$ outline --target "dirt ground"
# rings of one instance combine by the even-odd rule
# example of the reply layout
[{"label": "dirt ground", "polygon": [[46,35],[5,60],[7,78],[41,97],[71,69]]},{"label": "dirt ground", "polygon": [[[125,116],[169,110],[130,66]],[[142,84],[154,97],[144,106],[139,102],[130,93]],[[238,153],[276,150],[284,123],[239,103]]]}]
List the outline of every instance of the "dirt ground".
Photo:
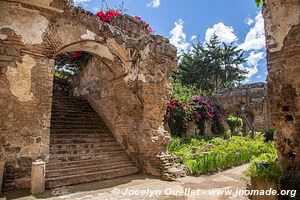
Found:
[{"label": "dirt ground", "polygon": [[[145,199],[154,200],[207,200],[229,200],[233,199],[240,200],[248,199],[244,196],[236,195],[236,191],[245,189],[245,184],[242,180],[242,173],[245,169],[247,165],[243,165],[222,172],[211,175],[205,175],[198,177],[194,177],[190,176],[182,178],[176,181],[172,182],[163,181],[153,177],[141,174],[125,177],[118,178],[111,180],[102,181],[72,186],[65,187],[49,190],[42,194],[32,196],[27,191],[11,191],[3,194],[2,199],[36,200],[37,199],[62,200],[141,200]],[[221,195],[221,192],[228,191],[232,190],[232,194],[225,194]],[[217,192],[220,192],[218,196]]]}]

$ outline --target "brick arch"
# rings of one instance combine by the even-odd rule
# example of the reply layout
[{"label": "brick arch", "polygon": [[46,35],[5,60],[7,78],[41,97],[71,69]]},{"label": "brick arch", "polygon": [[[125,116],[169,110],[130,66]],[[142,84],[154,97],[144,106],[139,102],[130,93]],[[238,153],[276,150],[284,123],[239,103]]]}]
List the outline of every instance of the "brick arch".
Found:
[{"label": "brick arch", "polygon": [[130,58],[125,58],[121,55],[114,53],[110,51],[109,47],[97,41],[89,40],[82,40],[77,42],[64,46],[52,55],[55,56],[53,57],[62,53],[80,51],[84,51],[100,59],[102,59],[102,61],[106,63],[105,66],[109,68],[109,70],[113,73],[115,77],[125,76],[128,72],[129,70],[125,68],[126,64],[126,63],[122,61]]},{"label": "brick arch", "polygon": [[[85,96],[109,126],[117,139],[125,148],[129,155],[143,171],[155,175],[160,175],[162,168],[157,167],[159,162],[158,154],[165,151],[170,138],[169,133],[163,129],[163,115],[165,114],[166,102],[171,93],[168,77],[170,73],[176,66],[176,49],[160,36],[150,36],[141,32],[135,33],[128,32],[103,23],[91,16],[84,16],[91,20],[87,23],[87,19],[82,20],[81,16],[73,16],[77,18],[70,19],[70,13],[58,16],[49,26],[47,31],[44,35],[49,45],[52,47],[54,56],[60,53],[71,51],[85,51],[95,55],[81,75],[75,85],[74,90],[77,96]],[[92,62],[100,64],[101,62],[103,71],[108,69],[114,76],[111,80],[107,81],[109,87],[105,88],[99,87],[95,90],[89,89],[89,93],[86,93],[88,85],[96,85],[100,83],[94,80],[88,80],[91,75],[91,71],[101,77],[101,73],[93,66]],[[136,27],[132,30],[140,30],[132,19],[128,20],[128,15],[116,22],[122,27],[123,22],[129,23],[131,27]],[[111,94],[109,98],[102,98],[102,94]]]}]

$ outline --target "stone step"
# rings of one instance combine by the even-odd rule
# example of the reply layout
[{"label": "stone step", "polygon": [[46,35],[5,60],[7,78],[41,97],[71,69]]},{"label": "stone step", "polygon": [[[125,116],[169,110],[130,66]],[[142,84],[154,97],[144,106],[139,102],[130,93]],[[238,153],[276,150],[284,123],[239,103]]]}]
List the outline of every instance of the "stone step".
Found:
[{"label": "stone step", "polygon": [[97,119],[99,117],[96,113],[92,113],[88,114],[79,112],[77,113],[51,113],[51,119],[60,118],[67,118],[71,119],[71,118],[75,119],[78,118]]},{"label": "stone step", "polygon": [[116,140],[104,122],[93,109],[85,99],[68,96],[55,96],[53,99],[51,116],[50,139],[50,163],[46,164],[47,187],[51,188],[69,185],[124,176],[136,173],[140,170],[128,159],[126,152]]},{"label": "stone step", "polygon": [[83,129],[84,130],[99,130],[99,131],[104,128],[106,128],[102,126],[104,125],[100,126],[102,125],[83,125],[77,124],[79,125],[52,125],[51,128],[55,130],[61,130],[59,129],[68,130],[79,129],[79,130]]},{"label": "stone step", "polygon": [[115,142],[116,140],[115,138],[111,137],[95,138],[66,138],[62,139],[62,138],[51,139],[51,133],[50,136],[50,144],[64,144],[71,143],[76,144],[93,143],[111,142]]},{"label": "stone step", "polygon": [[88,138],[98,138],[109,137],[113,137],[113,135],[109,132],[108,131],[105,133],[92,133],[88,134],[90,133],[75,134],[71,133],[59,134],[50,134],[50,138],[53,139],[66,139],[70,138],[71,139]]},{"label": "stone step", "polygon": [[116,151],[105,152],[90,154],[51,154],[50,152],[50,158],[52,161],[53,162],[61,162],[76,161],[90,159],[104,159],[113,157],[118,156],[126,156],[126,154],[124,150],[118,150]]},{"label": "stone step", "polygon": [[67,154],[71,155],[82,154],[93,154],[104,153],[109,152],[109,153],[117,151],[121,151],[123,150],[121,146],[119,145],[117,146],[107,147],[93,148],[89,148],[71,149],[51,149],[50,152],[52,154]]},{"label": "stone step", "polygon": [[87,123],[95,123],[103,125],[105,125],[104,121],[99,118],[89,117],[79,117],[75,118],[61,117],[56,117],[58,118],[53,118],[51,119],[51,123],[56,123],[63,124],[61,123],[70,124],[82,122]]},{"label": "stone step", "polygon": [[84,122],[87,123],[94,123],[101,124],[105,125],[104,121],[101,118],[97,117],[90,116],[84,117],[68,118],[70,117],[59,116],[58,118],[58,116],[54,118],[52,116],[51,121],[51,123],[67,123],[65,124],[72,123]]},{"label": "stone step", "polygon": [[87,108],[91,109],[92,108],[90,104],[86,102],[85,103],[79,102],[53,102],[52,104],[52,108],[57,108],[70,107],[83,108]]},{"label": "stone step", "polygon": [[63,106],[65,105],[70,106],[74,106],[72,105],[76,106],[91,107],[91,105],[86,101],[74,101],[72,102],[64,100],[65,101],[56,101],[58,100],[52,102],[52,106]]},{"label": "stone step", "polygon": [[99,172],[107,170],[116,169],[120,169],[128,167],[134,167],[134,166],[131,162],[127,161],[123,161],[125,162],[120,162],[112,163],[114,162],[103,163],[96,165],[85,166],[79,167],[69,168],[63,169],[63,168],[51,170],[47,170],[46,177],[47,178],[59,177],[72,175],[79,174],[84,174],[94,172]]},{"label": "stone step", "polygon": [[83,97],[73,96],[67,96],[59,94],[55,94],[51,97],[56,100],[63,99],[74,100],[78,100],[76,101],[81,100],[86,101]]},{"label": "stone step", "polygon": [[82,143],[76,144],[72,143],[66,144],[50,144],[50,152],[51,150],[68,149],[72,149],[89,148],[93,148],[106,147],[113,146],[117,146],[121,145],[119,143],[115,141],[116,142],[110,142],[94,143]]},{"label": "stone step", "polygon": [[82,174],[78,174],[74,175],[57,177],[51,178],[47,178],[46,181],[46,188],[50,188],[49,189],[68,185],[72,185],[80,183],[84,183],[93,181],[97,181],[102,180],[125,176],[137,173],[140,170],[136,167],[127,167],[119,169],[114,169],[97,172],[88,173]]},{"label": "stone step", "polygon": [[88,159],[76,161],[59,162],[55,162],[52,160],[51,159],[49,164],[48,162],[46,166],[47,167],[46,172],[47,170],[64,169],[78,167],[89,166],[94,165],[98,165],[111,162],[111,163],[118,162],[124,162],[129,160],[127,156],[128,155],[122,155],[110,158],[104,158],[92,159]]},{"label": "stone step", "polygon": [[51,126],[49,126],[53,129],[58,128],[60,129],[62,127],[74,127],[76,129],[77,127],[82,128],[89,128],[93,127],[100,128],[98,127],[102,128],[106,128],[107,127],[103,124],[93,123],[81,121],[76,122],[67,123],[59,122],[51,122]]},{"label": "stone step", "polygon": [[85,118],[75,119],[65,118],[62,118],[58,119],[52,119],[51,121],[51,125],[74,125],[79,124],[79,125],[83,124],[88,125],[93,125],[95,124],[100,125],[104,127],[106,126],[104,122],[102,120],[98,119],[90,118],[91,119]]},{"label": "stone step", "polygon": [[74,111],[72,112],[77,111],[93,111],[93,108],[89,106],[73,105],[52,105],[52,110],[50,111]]},{"label": "stone step", "polygon": [[97,117],[97,113],[96,115],[95,111],[89,110],[54,110],[50,112],[53,114],[51,115],[65,115],[80,116],[86,116]]},{"label": "stone step", "polygon": [[68,121],[83,120],[87,120],[91,121],[91,120],[103,122],[104,124],[104,122],[97,114],[93,115],[87,115],[79,116],[79,113],[76,117],[72,118],[68,117],[69,116],[60,115],[56,115],[52,114],[51,119],[51,121],[57,121],[64,120]]},{"label": "stone step", "polygon": [[50,132],[53,133],[91,133],[95,132],[100,133],[104,133],[108,131],[110,131],[106,128],[108,127],[102,127],[100,126],[96,128],[88,128],[86,127],[73,129],[68,127],[62,127],[52,128],[52,130],[50,126]]}]

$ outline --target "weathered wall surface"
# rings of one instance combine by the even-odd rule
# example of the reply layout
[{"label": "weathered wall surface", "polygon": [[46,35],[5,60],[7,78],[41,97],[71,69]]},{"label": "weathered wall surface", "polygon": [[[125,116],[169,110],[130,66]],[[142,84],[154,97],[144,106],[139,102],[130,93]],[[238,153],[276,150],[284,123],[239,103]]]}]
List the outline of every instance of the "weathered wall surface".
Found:
[{"label": "weathered wall surface", "polygon": [[84,51],[94,54],[93,58],[77,83],[76,93],[87,97],[101,116],[105,119],[117,138],[127,150],[129,154],[143,170],[150,174],[157,175],[161,173],[160,162],[157,155],[165,151],[170,137],[163,127],[163,117],[166,107],[166,102],[170,94],[170,84],[167,77],[176,66],[176,49],[160,36],[149,35],[140,30],[138,21],[128,16],[123,16],[112,22],[113,26],[101,23],[97,16],[82,9],[72,7],[68,1],[61,0],[45,1],[19,0],[21,1],[0,1],[0,41],[1,47],[0,64],[1,68],[0,81],[0,131],[0,151],[1,159],[6,161],[5,183],[7,188],[17,188],[26,187],[25,183],[29,176],[32,161],[40,158],[47,161],[49,156],[49,134],[53,73],[53,57],[57,54],[70,51]]},{"label": "weathered wall surface", "polygon": [[[47,27],[49,22],[46,18],[26,8],[21,7],[16,4],[10,4],[0,1],[0,8],[0,89],[0,159],[6,161],[5,178],[4,176],[5,183],[4,187],[9,188],[22,188],[24,185],[24,178],[30,177],[30,169],[32,161],[40,158],[46,161],[49,149],[49,136],[52,84],[52,78],[53,76],[51,72],[53,63],[51,59],[45,58],[49,51],[48,47],[43,41],[42,35]],[[27,21],[32,23],[23,23]]]},{"label": "weathered wall surface", "polygon": [[239,86],[231,90],[226,90],[219,93],[216,96],[217,99],[224,108],[228,116],[233,114],[241,116],[241,112],[242,106],[245,110],[244,113],[251,124],[255,130],[260,131],[271,129],[272,125],[270,121],[270,116],[269,107],[267,99],[267,85],[264,83],[256,83],[252,84],[247,84]]},{"label": "weathered wall surface", "polygon": [[292,0],[266,0],[263,12],[265,23],[267,50],[267,59],[269,75],[268,76],[268,86],[269,102],[272,122],[276,129],[275,135],[276,143],[279,152],[279,160],[286,170],[288,172],[292,173],[294,178],[300,179],[300,95],[300,40],[300,1]]}]

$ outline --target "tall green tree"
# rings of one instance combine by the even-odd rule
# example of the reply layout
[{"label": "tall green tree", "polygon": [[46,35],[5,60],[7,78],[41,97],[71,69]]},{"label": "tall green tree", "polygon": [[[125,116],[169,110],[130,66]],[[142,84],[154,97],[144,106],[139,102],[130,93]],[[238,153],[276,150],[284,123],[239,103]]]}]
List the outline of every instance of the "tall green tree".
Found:
[{"label": "tall green tree", "polygon": [[233,44],[228,44],[220,42],[220,41],[216,35],[213,35],[210,40],[210,41],[203,44],[199,42],[193,46],[191,51],[183,54],[177,71],[174,73],[173,78],[180,80],[183,85],[191,85],[195,86],[200,90],[210,95],[214,94],[221,89],[233,87],[246,78],[245,76],[247,72],[239,67],[246,62],[243,56],[243,51]]}]

